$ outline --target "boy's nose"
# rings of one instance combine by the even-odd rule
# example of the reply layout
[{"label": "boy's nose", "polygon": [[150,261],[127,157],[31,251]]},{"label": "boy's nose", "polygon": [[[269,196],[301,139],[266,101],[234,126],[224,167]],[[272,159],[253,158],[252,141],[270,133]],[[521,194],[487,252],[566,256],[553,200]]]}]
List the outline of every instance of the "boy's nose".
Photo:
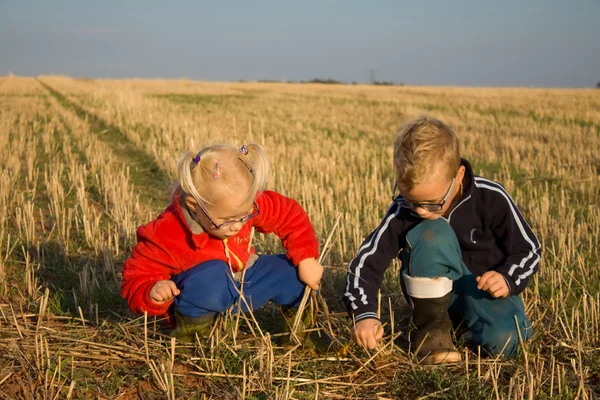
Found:
[{"label": "boy's nose", "polygon": [[426,210],[421,207],[417,207],[416,206],[415,211],[419,216],[423,218],[424,217],[430,213],[430,212]]},{"label": "boy's nose", "polygon": [[415,211],[419,216],[420,217],[424,219],[431,220],[439,218],[441,215],[424,209],[420,207],[416,207],[418,208],[415,208]]}]

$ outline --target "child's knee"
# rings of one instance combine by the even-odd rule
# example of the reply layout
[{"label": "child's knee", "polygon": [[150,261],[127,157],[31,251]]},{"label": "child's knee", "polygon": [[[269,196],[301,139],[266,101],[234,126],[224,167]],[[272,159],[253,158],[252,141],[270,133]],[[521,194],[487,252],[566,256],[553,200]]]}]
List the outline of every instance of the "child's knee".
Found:
[{"label": "child's knee", "polygon": [[515,357],[516,355],[521,341],[519,337],[519,333],[524,343],[531,335],[531,328],[527,329],[520,327],[519,332],[514,324],[512,327],[507,326],[488,330],[482,339],[482,348],[491,356],[495,357],[499,355],[509,358]]},{"label": "child's knee", "polygon": [[512,330],[505,330],[501,331],[497,331],[487,336],[482,346],[486,353],[490,356],[497,357],[495,356],[502,355],[510,358],[515,357],[519,342],[516,337],[516,331]]},{"label": "child's knee", "polygon": [[[426,220],[420,223],[412,235],[409,233],[409,237],[412,237],[411,243],[413,247],[417,245],[424,245],[429,248],[440,248],[454,245],[456,241],[456,235],[452,228],[447,221],[442,218],[439,218],[434,220]],[[413,236],[419,236],[417,238]]]},{"label": "child's knee", "polygon": [[230,308],[239,296],[233,287],[232,279],[230,270],[226,263],[221,261],[208,261],[197,266],[178,275],[173,279],[181,292],[175,302],[175,308],[185,315],[192,315],[197,311],[196,308],[212,312],[223,312]]},{"label": "child's knee", "polygon": [[405,247],[401,256],[403,265],[408,269],[411,276],[432,278],[441,277],[445,277],[454,280],[459,278],[463,273],[463,264],[460,247],[455,233],[446,220],[440,218],[435,220],[427,220],[420,223],[407,234],[407,240],[408,246]]},{"label": "child's knee", "polygon": [[229,279],[229,267],[225,262],[218,260],[212,260],[200,264],[185,271],[173,277],[173,280],[180,290],[197,290],[205,287],[208,291]]}]

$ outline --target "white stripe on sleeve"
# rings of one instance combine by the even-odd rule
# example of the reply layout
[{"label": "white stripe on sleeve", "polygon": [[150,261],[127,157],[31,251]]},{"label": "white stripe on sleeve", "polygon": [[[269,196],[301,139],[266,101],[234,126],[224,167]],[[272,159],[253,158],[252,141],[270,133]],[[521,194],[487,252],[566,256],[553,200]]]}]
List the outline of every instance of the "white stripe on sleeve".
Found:
[{"label": "white stripe on sleeve", "polygon": [[[360,248],[358,252],[359,256],[363,251],[371,249],[360,256],[359,264],[356,267],[354,274],[353,287],[351,289],[350,278],[352,274],[350,267],[354,261],[350,262],[348,268],[346,293],[344,295],[349,298],[353,311],[358,308],[355,303],[357,299],[352,295],[351,291],[353,289],[357,289],[361,297],[360,300],[364,305],[368,304],[367,297],[362,286],[360,286],[360,275],[366,259],[369,256],[375,253],[381,237],[387,228],[392,219],[396,217],[400,211],[400,207],[392,203],[385,216],[383,222],[371,236],[371,239]],[[395,206],[396,211],[391,213]]]}]

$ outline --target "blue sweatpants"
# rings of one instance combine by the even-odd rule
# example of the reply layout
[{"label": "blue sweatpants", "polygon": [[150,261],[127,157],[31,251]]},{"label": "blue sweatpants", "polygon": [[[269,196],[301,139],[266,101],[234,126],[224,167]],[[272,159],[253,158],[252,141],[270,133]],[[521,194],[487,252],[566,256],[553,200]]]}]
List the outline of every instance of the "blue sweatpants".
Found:
[{"label": "blue sweatpants", "polygon": [[245,302],[241,300],[238,290],[242,287],[241,283],[235,280],[228,265],[224,262],[219,260],[212,260],[200,264],[171,278],[180,290],[180,294],[174,300],[173,304],[174,310],[183,315],[191,317],[201,317],[224,312],[235,304],[234,312],[239,307],[244,312],[257,309],[272,301],[277,304],[292,307],[298,305],[302,298],[305,286],[298,278],[296,267],[292,265],[285,255],[263,255],[258,258],[251,268],[247,269],[244,277],[243,292]]},{"label": "blue sweatpants", "polygon": [[525,314],[523,302],[520,296],[512,296],[502,299],[493,298],[490,294],[477,288],[476,276],[471,273],[463,262],[459,243],[454,231],[446,219],[441,218],[434,220],[425,220],[407,233],[407,245],[401,254],[402,268],[400,281],[405,295],[408,299],[402,274],[406,269],[409,276],[417,278],[429,278],[444,277],[452,280],[452,293],[448,308],[449,314],[455,326],[462,323],[470,332],[473,343],[481,346],[484,351],[493,356],[501,353],[508,357],[514,356],[518,348],[519,340],[517,325],[523,340],[529,339],[532,333],[531,324]]}]

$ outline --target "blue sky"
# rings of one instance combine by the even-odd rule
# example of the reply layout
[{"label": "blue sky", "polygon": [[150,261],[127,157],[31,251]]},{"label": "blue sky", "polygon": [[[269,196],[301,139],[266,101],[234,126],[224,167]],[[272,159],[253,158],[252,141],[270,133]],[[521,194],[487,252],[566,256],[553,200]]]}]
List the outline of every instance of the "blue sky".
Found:
[{"label": "blue sky", "polygon": [[377,80],[389,80],[415,85],[593,87],[600,80],[600,0],[539,0],[469,1],[465,0],[411,1],[219,1],[111,1],[93,2],[58,0],[52,1],[3,0],[0,4],[0,74],[36,75],[53,73],[81,77],[189,78],[196,80],[224,81],[269,79],[305,80],[317,77],[368,83],[372,69]]}]

